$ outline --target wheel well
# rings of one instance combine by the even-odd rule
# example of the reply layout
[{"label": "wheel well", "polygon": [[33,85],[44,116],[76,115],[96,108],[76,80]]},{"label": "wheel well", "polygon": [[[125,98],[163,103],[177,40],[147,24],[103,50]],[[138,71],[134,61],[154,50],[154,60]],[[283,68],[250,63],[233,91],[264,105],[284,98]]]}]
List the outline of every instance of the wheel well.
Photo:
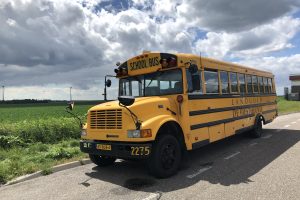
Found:
[{"label": "wheel well", "polygon": [[156,137],[157,138],[164,134],[170,134],[175,136],[178,140],[184,151],[185,150],[186,150],[185,140],[184,138],[182,129],[178,123],[174,121],[171,121],[164,123],[159,129],[157,134]]},{"label": "wheel well", "polygon": [[263,124],[267,124],[265,123],[265,119],[263,115],[262,114],[258,114],[256,117],[256,122],[259,118],[260,119],[263,121]]}]

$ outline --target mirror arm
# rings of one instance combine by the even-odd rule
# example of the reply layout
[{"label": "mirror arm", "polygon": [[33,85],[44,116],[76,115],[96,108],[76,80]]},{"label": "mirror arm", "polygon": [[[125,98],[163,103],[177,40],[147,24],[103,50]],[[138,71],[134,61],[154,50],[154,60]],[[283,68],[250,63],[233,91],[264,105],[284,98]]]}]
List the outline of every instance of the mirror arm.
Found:
[{"label": "mirror arm", "polygon": [[138,118],[128,107],[123,105],[120,103],[119,102],[119,106],[123,107],[128,110],[128,111],[131,115],[133,121],[134,121],[136,128],[136,130],[140,130],[141,124],[141,122]]}]

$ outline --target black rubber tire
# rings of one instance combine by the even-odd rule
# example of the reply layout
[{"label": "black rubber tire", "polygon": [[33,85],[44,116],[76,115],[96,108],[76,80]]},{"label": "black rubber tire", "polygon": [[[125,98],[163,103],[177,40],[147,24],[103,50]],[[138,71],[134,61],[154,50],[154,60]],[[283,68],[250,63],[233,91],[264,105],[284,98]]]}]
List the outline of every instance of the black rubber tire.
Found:
[{"label": "black rubber tire", "polygon": [[96,155],[92,154],[89,154],[90,160],[95,164],[101,167],[113,165],[116,159],[116,158],[105,156]]},{"label": "black rubber tire", "polygon": [[257,118],[256,122],[255,122],[253,130],[250,132],[251,136],[255,138],[260,138],[262,135],[263,131],[262,127],[263,121],[261,118]]},{"label": "black rubber tire", "polygon": [[150,173],[156,177],[159,178],[166,178],[176,174],[180,165],[182,157],[182,150],[179,143],[178,139],[175,136],[167,134],[166,134],[159,136],[153,145],[152,152],[150,157],[147,161],[147,165]]}]

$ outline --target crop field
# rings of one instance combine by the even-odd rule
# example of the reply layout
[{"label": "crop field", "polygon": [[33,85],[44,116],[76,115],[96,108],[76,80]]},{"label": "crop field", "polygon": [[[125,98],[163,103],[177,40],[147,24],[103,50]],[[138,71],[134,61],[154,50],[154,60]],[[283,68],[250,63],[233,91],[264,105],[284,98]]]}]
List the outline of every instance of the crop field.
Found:
[{"label": "crop field", "polygon": [[[0,104],[0,184],[21,175],[31,173],[42,169],[45,174],[50,173],[50,169],[53,165],[83,158],[85,155],[80,152],[79,147],[80,129],[78,121],[65,111],[66,105],[59,103],[46,103],[42,104]],[[92,102],[88,105],[75,105],[74,113],[76,113],[83,118],[89,108],[97,103]]]}]

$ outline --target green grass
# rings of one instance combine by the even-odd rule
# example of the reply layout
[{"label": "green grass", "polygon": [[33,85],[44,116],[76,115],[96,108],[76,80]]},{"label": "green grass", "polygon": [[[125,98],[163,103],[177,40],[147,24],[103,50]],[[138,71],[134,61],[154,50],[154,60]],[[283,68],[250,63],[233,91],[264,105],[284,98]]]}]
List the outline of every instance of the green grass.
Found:
[{"label": "green grass", "polygon": [[15,147],[8,149],[4,150],[0,150],[0,183],[5,183],[10,180],[16,177],[26,174],[32,173],[42,169],[42,174],[46,175],[51,173],[51,168],[52,166],[73,160],[77,160],[87,157],[79,150],[79,140],[75,139],[72,139],[67,141],[62,141],[56,144],[49,144],[37,143],[31,144],[25,147]]},{"label": "green grass", "polygon": [[[0,109],[0,185],[16,177],[41,170],[44,175],[51,173],[51,167],[58,164],[74,160],[78,160],[87,156],[81,153],[79,147],[80,129],[78,121],[65,112],[66,105],[56,104],[26,104],[22,106],[19,104],[14,107],[10,105],[1,104]],[[83,118],[87,111],[92,105],[75,105],[74,112]]]},{"label": "green grass", "polygon": [[[64,118],[68,118],[72,117],[65,111],[65,105],[44,105],[38,104],[40,105],[24,105],[23,107],[19,105],[16,107],[11,107],[11,105],[7,105],[7,107],[1,106],[0,107],[0,123],[12,123],[25,121],[41,119]],[[80,115],[83,116],[92,105],[75,105],[75,109],[74,112]]]},{"label": "green grass", "polygon": [[277,100],[277,102],[279,114],[284,114],[296,112],[300,112],[300,101],[288,101],[286,100],[282,97],[278,97]]}]

